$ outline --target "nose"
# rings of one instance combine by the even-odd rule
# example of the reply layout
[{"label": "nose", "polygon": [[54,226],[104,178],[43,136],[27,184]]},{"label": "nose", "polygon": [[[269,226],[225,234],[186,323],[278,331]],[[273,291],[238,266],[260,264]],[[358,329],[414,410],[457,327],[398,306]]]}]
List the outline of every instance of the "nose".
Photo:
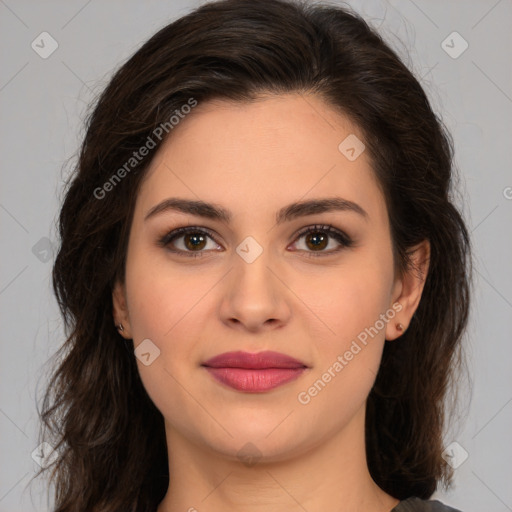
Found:
[{"label": "nose", "polygon": [[289,302],[290,292],[284,281],[279,275],[279,271],[272,263],[266,252],[264,251],[257,259],[249,263],[241,257],[236,256],[232,269],[226,277],[220,311],[222,321],[232,328],[253,332],[277,329],[284,325],[290,320],[291,310]]}]

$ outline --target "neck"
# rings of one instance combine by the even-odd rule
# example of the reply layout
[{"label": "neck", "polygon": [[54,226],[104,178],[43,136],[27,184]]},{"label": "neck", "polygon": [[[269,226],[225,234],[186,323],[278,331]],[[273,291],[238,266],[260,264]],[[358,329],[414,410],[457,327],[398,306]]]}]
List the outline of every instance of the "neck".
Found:
[{"label": "neck", "polygon": [[342,432],[337,432],[317,446],[310,447],[280,460],[267,461],[264,457],[243,463],[235,457],[230,457],[200,446],[183,437],[174,429],[166,425],[170,478],[169,489],[157,512],[199,511],[226,512],[243,510],[247,512],[315,511],[328,510],[359,512],[390,512],[399,501],[379,488],[370,476],[366,461],[364,434],[364,406]]}]

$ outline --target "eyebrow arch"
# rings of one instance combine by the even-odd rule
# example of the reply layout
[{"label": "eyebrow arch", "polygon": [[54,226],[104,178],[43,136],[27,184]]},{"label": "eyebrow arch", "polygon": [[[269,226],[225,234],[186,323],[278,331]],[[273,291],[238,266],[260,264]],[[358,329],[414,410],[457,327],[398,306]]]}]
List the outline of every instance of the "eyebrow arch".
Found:
[{"label": "eyebrow arch", "polygon": [[[367,212],[357,203],[338,197],[315,199],[293,203],[284,207],[277,212],[276,217],[276,224],[280,224],[304,216],[333,211],[344,211],[357,213],[367,221],[369,216]],[[151,208],[146,215],[144,219],[145,221],[154,216],[163,212],[170,211],[177,211],[227,223],[229,224],[233,216],[231,212],[218,205],[198,200],[192,200],[180,198],[168,198]]]}]

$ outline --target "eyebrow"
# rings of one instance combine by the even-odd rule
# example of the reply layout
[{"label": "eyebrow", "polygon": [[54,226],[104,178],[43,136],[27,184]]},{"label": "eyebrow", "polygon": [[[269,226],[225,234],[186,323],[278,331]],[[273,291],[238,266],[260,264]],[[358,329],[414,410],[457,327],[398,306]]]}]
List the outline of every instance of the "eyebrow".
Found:
[{"label": "eyebrow", "polygon": [[[361,206],[354,202],[338,197],[333,197],[329,198],[314,199],[290,204],[280,209],[276,215],[276,224],[280,224],[304,216],[334,211],[343,211],[356,213],[368,220],[368,214]],[[169,211],[175,211],[198,216],[213,220],[224,222],[229,224],[234,215],[231,212],[220,206],[212,203],[208,203],[200,200],[192,200],[180,198],[168,198],[151,208],[146,215],[144,221],[161,213]]]}]

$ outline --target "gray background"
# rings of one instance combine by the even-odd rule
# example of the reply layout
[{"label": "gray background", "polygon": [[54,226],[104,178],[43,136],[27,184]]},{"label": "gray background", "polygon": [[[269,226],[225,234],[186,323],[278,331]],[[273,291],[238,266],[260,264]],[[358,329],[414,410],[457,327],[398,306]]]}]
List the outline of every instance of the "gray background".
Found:
[{"label": "gray background", "polygon": [[[44,385],[51,356],[63,340],[62,324],[50,286],[51,259],[56,245],[54,224],[61,196],[62,180],[70,170],[83,133],[82,121],[88,104],[105,85],[113,71],[159,28],[199,5],[200,1],[49,1],[45,2],[0,0],[1,75],[0,82],[0,153],[2,158],[0,204],[1,243],[0,302],[2,325],[0,407],[0,512],[49,511],[44,487],[37,483],[27,486],[38,466],[31,456],[38,443],[38,420],[34,403]],[[349,2],[370,21],[399,52],[425,88],[435,109],[456,138],[456,163],[462,176],[460,204],[466,217],[475,247],[476,279],[474,302],[467,340],[474,395],[470,400],[468,382],[463,382],[460,421],[446,436],[446,447],[455,441],[470,455],[455,471],[455,489],[448,493],[436,493],[435,497],[466,512],[503,512],[512,510],[511,461],[512,391],[510,365],[512,330],[512,278],[511,265],[512,175],[511,171],[512,117],[511,0],[454,1],[398,0],[361,0]],[[56,51],[44,60],[30,45],[45,30],[59,43]],[[470,46],[457,59],[447,53],[441,43],[456,30]],[[462,40],[452,36],[446,42],[452,53],[461,51]],[[453,460],[460,460],[463,453],[457,447]]]}]

